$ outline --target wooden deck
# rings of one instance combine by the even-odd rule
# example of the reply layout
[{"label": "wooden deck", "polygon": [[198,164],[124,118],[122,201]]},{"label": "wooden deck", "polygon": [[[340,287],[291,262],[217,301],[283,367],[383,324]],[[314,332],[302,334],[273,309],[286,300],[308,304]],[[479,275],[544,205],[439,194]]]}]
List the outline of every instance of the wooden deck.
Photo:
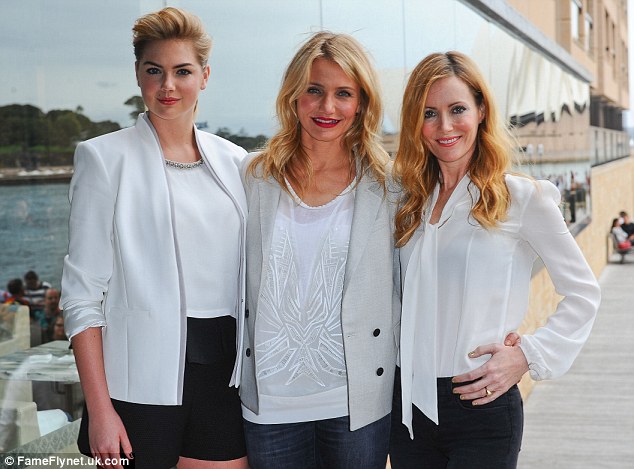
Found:
[{"label": "wooden deck", "polygon": [[608,264],[601,276],[602,302],[593,331],[586,345],[570,371],[560,379],[538,383],[525,403],[525,422],[523,443],[518,469],[579,469],[634,468],[634,254],[628,254],[624,264]]}]

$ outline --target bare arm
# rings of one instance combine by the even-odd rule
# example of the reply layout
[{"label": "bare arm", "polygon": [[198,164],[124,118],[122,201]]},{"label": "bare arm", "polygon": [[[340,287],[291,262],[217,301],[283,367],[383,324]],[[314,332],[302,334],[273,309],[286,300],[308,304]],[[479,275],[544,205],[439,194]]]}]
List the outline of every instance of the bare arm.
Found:
[{"label": "bare arm", "polygon": [[[79,374],[89,416],[89,439],[91,452],[94,457],[104,461],[108,458],[116,460],[120,457],[121,452],[132,459],[132,449],[123,424],[119,416],[113,407],[109,396],[104,367],[101,328],[91,327],[71,338]],[[112,465],[117,469],[122,469],[122,465]]]}]

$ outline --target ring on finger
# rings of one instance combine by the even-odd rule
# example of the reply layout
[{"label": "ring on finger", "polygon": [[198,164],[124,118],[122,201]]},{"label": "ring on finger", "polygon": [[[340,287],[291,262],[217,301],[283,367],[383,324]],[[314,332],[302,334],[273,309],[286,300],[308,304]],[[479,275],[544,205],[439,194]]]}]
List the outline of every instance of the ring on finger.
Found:
[{"label": "ring on finger", "polygon": [[488,397],[492,395],[494,391],[488,389],[488,387],[485,387],[486,397]]}]

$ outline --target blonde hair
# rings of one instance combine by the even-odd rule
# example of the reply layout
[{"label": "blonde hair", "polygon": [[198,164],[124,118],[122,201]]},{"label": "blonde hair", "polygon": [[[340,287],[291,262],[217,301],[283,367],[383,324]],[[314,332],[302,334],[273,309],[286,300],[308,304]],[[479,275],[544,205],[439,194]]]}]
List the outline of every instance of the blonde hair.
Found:
[{"label": "blonde hair", "polygon": [[269,141],[263,151],[250,163],[249,170],[252,175],[264,178],[273,178],[287,191],[286,179],[297,189],[300,196],[310,183],[313,173],[310,161],[301,144],[301,127],[295,104],[308,85],[312,65],[316,59],[321,58],[337,63],[346,74],[360,86],[360,109],[354,122],[343,137],[344,148],[349,152],[351,161],[351,171],[358,167],[361,172],[369,170],[378,182],[385,184],[385,166],[389,159],[380,142],[380,127],[382,116],[382,106],[377,75],[362,46],[349,35],[326,32],[318,32],[309,38],[300,48],[290,62],[283,77],[281,87],[276,100],[276,108],[280,129]]},{"label": "blonde hair", "polygon": [[450,77],[457,77],[467,85],[473,94],[477,105],[483,109],[485,116],[478,128],[474,153],[470,160],[468,168],[470,179],[480,193],[471,210],[471,216],[486,229],[495,228],[498,222],[505,220],[510,203],[510,194],[505,182],[505,174],[510,168],[513,149],[512,139],[506,126],[500,121],[492,93],[474,62],[462,53],[451,51],[446,53],[434,53],[423,59],[412,72],[405,90],[402,107],[400,141],[394,165],[395,178],[401,183],[403,192],[395,220],[395,238],[398,247],[406,244],[422,221],[422,212],[439,180],[440,168],[436,158],[424,144],[422,136],[426,100],[430,87],[439,80]]},{"label": "blonde hair", "polygon": [[133,45],[136,62],[140,61],[148,43],[159,40],[173,39],[191,41],[201,66],[206,67],[211,52],[212,42],[201,21],[198,17],[184,10],[172,7],[167,7],[159,11],[147,14],[137,19],[132,29],[133,33]]}]

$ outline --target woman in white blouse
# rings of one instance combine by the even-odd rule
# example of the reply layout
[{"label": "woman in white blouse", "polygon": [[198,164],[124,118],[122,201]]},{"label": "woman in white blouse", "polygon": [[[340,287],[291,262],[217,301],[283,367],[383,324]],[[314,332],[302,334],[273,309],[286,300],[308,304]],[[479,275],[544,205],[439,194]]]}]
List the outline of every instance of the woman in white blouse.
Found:
[{"label": "woman in white blouse", "polygon": [[618,246],[619,248],[624,249],[631,247],[631,244],[634,239],[634,234],[630,235],[622,228],[622,218],[614,218],[612,223],[611,232],[617,238]]},{"label": "woman in white blouse", "polygon": [[[79,451],[96,458],[118,460],[120,453],[135,460],[129,466],[150,469],[178,467],[182,469],[245,468],[247,464],[238,389],[240,361],[236,359],[236,325],[239,332],[243,314],[246,202],[238,167],[246,152],[230,142],[195,129],[194,118],[200,92],[206,88],[210,72],[208,60],[212,42],[198,18],[180,9],[167,8],[138,18],[133,29],[136,77],[147,110],[132,127],[80,143],[75,154],[75,170],[70,189],[69,253],[65,260],[62,284],[65,326],[72,343],[86,403],[78,440]],[[114,463],[106,467],[129,467]]]},{"label": "woman in white blouse", "polygon": [[252,469],[338,468],[353,467],[384,469],[388,453],[390,418],[400,307],[393,283],[393,204],[388,203],[386,183],[387,155],[380,145],[381,104],[376,75],[362,46],[350,36],[319,32],[306,41],[289,63],[276,104],[281,130],[271,139],[264,151],[245,161],[245,185],[249,209],[247,228],[247,326],[245,330],[241,392],[249,463]]},{"label": "woman in white blouse", "polygon": [[[395,164],[395,176],[404,186],[395,224],[403,279],[400,363],[400,380],[396,382],[390,457],[393,468],[515,468],[522,438],[523,418],[521,397],[516,385],[527,370],[535,380],[558,377],[567,371],[590,333],[601,297],[597,282],[562,217],[559,207],[560,194],[553,184],[508,173],[513,149],[505,127],[499,118],[491,92],[473,62],[462,53],[452,52],[429,55],[413,70],[404,94],[400,145]],[[522,336],[520,345],[504,346],[505,335],[517,329],[526,314],[532,266],[538,256],[543,261],[562,300],[550,320],[532,334]]]}]

